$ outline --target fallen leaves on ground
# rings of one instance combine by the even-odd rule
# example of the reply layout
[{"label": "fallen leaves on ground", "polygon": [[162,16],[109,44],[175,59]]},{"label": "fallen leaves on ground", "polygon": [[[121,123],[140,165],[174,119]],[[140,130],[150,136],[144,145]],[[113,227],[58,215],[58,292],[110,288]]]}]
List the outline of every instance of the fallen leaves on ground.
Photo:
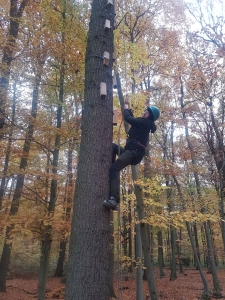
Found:
[{"label": "fallen leaves on ground", "polygon": [[[164,269],[166,276],[160,279],[157,268],[155,268],[155,277],[159,299],[160,300],[198,300],[201,296],[203,292],[203,284],[198,270],[194,269],[188,269],[184,271],[184,274],[181,274],[177,271],[178,278],[174,281],[170,281],[170,269]],[[15,279],[7,280],[7,293],[0,293],[0,300],[28,300],[37,299],[37,294],[38,278],[19,278]],[[117,276],[115,276],[116,281],[114,287],[116,295],[119,296],[119,300],[136,300],[136,281],[133,279],[125,280],[125,276],[123,276],[123,280],[118,282],[117,280]],[[64,299],[65,285],[61,283],[61,278],[49,278],[47,284],[46,295],[48,300],[59,299]],[[225,270],[218,270],[218,275],[222,290],[222,295],[225,299]],[[207,273],[207,270],[204,271],[210,290],[213,291],[213,286],[212,275]],[[145,280],[143,284],[144,294],[144,300],[150,300],[147,283]],[[211,297],[211,299],[217,299],[212,297]]]}]

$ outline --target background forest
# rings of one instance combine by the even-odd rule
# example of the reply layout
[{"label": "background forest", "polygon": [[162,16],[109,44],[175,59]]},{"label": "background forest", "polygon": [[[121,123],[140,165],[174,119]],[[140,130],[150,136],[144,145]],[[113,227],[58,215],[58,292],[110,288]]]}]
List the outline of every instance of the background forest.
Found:
[{"label": "background forest", "polygon": [[[138,184],[142,190],[145,212],[144,222],[148,227],[153,261],[160,271],[160,275],[164,276],[163,266],[171,266],[170,279],[174,280],[177,276],[176,264],[181,272],[184,264],[188,266],[207,267],[212,272],[214,293],[220,294],[221,289],[216,270],[225,266],[225,236],[224,209],[225,170],[224,141],[225,115],[225,32],[224,4],[222,0],[207,1],[201,0],[186,1],[168,0],[114,1],[115,10],[114,39],[115,54],[113,89],[113,107],[118,113],[117,123],[113,128],[113,140],[124,146],[126,137],[125,128],[122,123],[121,99],[128,95],[135,117],[139,116],[146,105],[156,105],[161,111],[156,133],[150,136],[149,149],[139,168]],[[7,278],[21,274],[39,274],[39,299],[45,299],[41,291],[46,282],[46,275],[60,277],[66,275],[70,231],[73,202],[82,125],[85,55],[91,6],[91,1],[53,0],[0,0],[0,53],[1,57],[0,74],[0,181],[0,291],[5,293]],[[121,197],[120,213],[113,213],[115,272],[133,276],[138,265],[136,245],[137,228],[136,201],[131,170],[127,167],[121,174]],[[204,292],[208,295],[208,288],[203,276]]]}]

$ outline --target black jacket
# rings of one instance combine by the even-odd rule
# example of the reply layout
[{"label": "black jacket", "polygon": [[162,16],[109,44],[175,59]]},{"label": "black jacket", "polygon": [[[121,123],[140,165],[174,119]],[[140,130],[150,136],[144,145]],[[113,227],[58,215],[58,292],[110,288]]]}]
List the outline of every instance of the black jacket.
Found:
[{"label": "black jacket", "polygon": [[124,112],[124,117],[125,121],[131,125],[130,129],[129,129],[127,142],[125,148],[131,148],[139,150],[137,151],[141,151],[145,152],[145,148],[146,149],[150,131],[153,133],[156,131],[156,127],[154,121],[152,121],[148,118],[144,118],[138,117],[140,118],[135,118],[132,113],[131,110],[125,109]]}]

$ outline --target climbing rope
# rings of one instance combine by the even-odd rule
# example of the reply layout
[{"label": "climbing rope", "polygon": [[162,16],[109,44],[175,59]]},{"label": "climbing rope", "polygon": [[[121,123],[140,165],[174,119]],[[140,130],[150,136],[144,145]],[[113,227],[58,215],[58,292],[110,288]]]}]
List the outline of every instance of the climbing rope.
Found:
[{"label": "climbing rope", "polygon": [[126,54],[126,50],[125,33],[125,22],[124,5],[124,0],[123,0],[122,7],[122,15],[123,21],[122,25],[123,24],[122,28],[123,44],[124,52],[123,50],[124,54],[123,52],[124,58],[124,70],[125,80],[125,84],[126,98],[128,94],[127,89],[127,69]]},{"label": "climbing rope", "polygon": [[[118,213],[118,235],[117,239],[118,263],[118,300],[122,300],[122,248],[121,231],[121,221],[120,210],[120,206],[119,204]],[[118,156],[120,156],[120,132],[123,121],[121,120],[118,130]]]},{"label": "climbing rope", "polygon": [[118,296],[118,300],[122,300],[122,248],[121,231],[121,224],[120,207],[118,210],[118,242],[117,240],[118,248]]},{"label": "climbing rope", "polygon": [[[120,207],[119,205],[118,212],[118,238],[117,242],[118,248],[118,300],[122,300],[122,252],[122,246],[121,227],[121,218]],[[126,52],[125,32],[125,23],[124,4],[124,0],[123,0],[122,7],[122,15],[123,23],[122,29],[123,43],[124,67],[125,85],[126,99],[125,103],[128,99],[127,100],[128,95],[127,86],[127,71]],[[120,134],[121,128],[123,121],[121,121],[118,131],[118,157],[120,154]]]}]

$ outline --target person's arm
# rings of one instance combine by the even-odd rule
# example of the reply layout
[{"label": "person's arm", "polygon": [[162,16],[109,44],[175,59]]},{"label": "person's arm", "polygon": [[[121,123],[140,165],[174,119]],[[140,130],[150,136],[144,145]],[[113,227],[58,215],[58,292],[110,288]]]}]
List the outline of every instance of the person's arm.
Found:
[{"label": "person's arm", "polygon": [[155,133],[157,129],[157,128],[154,122],[152,122],[152,124],[151,133]]},{"label": "person's arm", "polygon": [[132,111],[129,109],[124,109],[124,113],[123,114],[125,121],[131,125],[138,127],[141,126],[146,126],[146,123],[142,120],[140,118],[136,119],[133,115]]},{"label": "person's arm", "polygon": [[135,121],[137,120],[134,117],[132,112],[130,108],[130,104],[129,101],[126,101],[124,104],[124,110],[123,114],[125,121],[131,125],[134,125],[135,127],[135,123],[136,125],[137,126],[136,122]]}]

